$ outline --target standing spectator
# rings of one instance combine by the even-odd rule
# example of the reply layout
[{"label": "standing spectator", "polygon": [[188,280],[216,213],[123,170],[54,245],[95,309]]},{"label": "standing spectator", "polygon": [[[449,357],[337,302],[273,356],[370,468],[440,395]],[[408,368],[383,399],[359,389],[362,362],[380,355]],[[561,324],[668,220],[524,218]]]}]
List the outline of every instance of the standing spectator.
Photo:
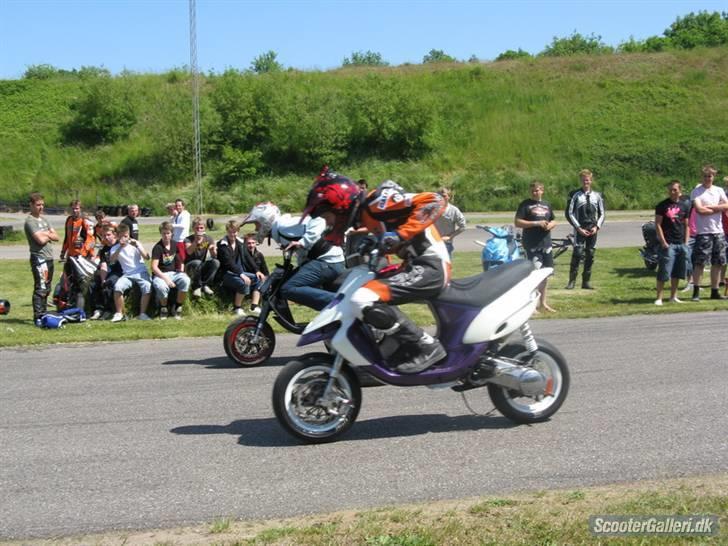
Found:
[{"label": "standing spectator", "polygon": [[442,215],[436,220],[435,226],[445,244],[451,258],[454,250],[453,239],[466,229],[466,219],[460,210],[451,203],[452,194],[450,189],[443,187],[437,192],[444,198],[447,203],[447,207]]},{"label": "standing spectator", "polygon": [[141,295],[139,320],[150,320],[146,312],[149,303],[151,291],[151,279],[144,263],[149,256],[140,241],[130,238],[130,231],[128,225],[122,223],[118,229],[118,242],[111,250],[110,263],[112,264],[118,261],[121,265],[123,274],[116,283],[114,287],[114,295],[115,313],[110,322],[119,322],[124,319],[123,308],[123,294],[135,284],[140,288]]},{"label": "standing spectator", "polygon": [[108,318],[110,312],[113,316],[114,302],[113,296],[115,283],[123,274],[120,262],[110,263],[111,250],[117,242],[117,235],[116,226],[108,225],[104,228],[103,239],[103,245],[98,254],[99,260],[99,264],[95,279],[94,289],[92,291],[92,306],[94,311],[90,319],[95,320],[102,318]]},{"label": "standing spectator", "polygon": [[130,240],[139,240],[139,225],[137,219],[140,212],[139,208],[137,204],[130,204],[127,208],[127,216],[122,219],[120,223],[122,225],[127,225],[129,229],[129,233],[128,233]]},{"label": "standing spectator", "polygon": [[176,308],[173,313],[174,318],[178,320],[182,318],[182,309],[190,284],[190,279],[184,272],[184,264],[177,253],[177,248],[172,241],[172,224],[165,220],[159,227],[161,238],[152,249],[151,267],[153,275],[153,285],[158,298],[160,309],[160,319],[165,320],[170,313],[168,306],[168,297],[171,289],[177,288]]},{"label": "standing spectator", "polygon": [[689,258],[688,242],[690,235],[688,225],[690,213],[690,204],[681,199],[681,186],[679,180],[673,180],[667,186],[668,198],[658,203],[655,209],[655,222],[657,238],[660,245],[658,253],[658,264],[655,305],[662,306],[664,283],[669,279],[671,283],[670,290],[670,303],[682,303],[677,296],[679,280],[685,278],[687,271],[687,265]]},{"label": "standing spectator", "polygon": [[574,249],[570,266],[569,281],[565,289],[574,289],[581,259],[584,258],[584,266],[582,278],[582,289],[593,289],[591,278],[598,232],[602,227],[605,217],[605,208],[601,194],[592,190],[593,176],[591,171],[586,168],[579,172],[582,188],[571,192],[567,203],[566,216],[569,222],[574,227],[575,237]]},{"label": "standing spectator", "polygon": [[201,297],[202,293],[210,296],[214,293],[210,286],[213,282],[220,266],[217,256],[217,248],[213,239],[205,233],[205,221],[197,216],[192,223],[193,233],[185,239],[186,254],[185,271],[190,278],[193,289],[192,293],[193,297]]},{"label": "standing spectator", "polygon": [[94,252],[94,233],[92,225],[82,214],[81,200],[76,199],[69,204],[72,214],[65,220],[65,234],[60,257],[61,262],[67,257],[69,258],[64,267],[64,272],[73,286],[76,297],[76,308],[85,309],[85,295],[94,276],[82,274],[73,262],[73,258],[93,258]]},{"label": "standing spectator", "polygon": [[257,237],[255,233],[250,233],[245,236],[244,241],[246,249],[255,262],[260,272],[267,278],[270,274],[263,254],[258,250],[257,243]]},{"label": "standing spectator", "polygon": [[356,182],[359,187],[361,191],[366,192],[368,191],[368,183],[366,179],[360,179]]},{"label": "standing spectator", "polygon": [[217,243],[217,251],[223,276],[222,285],[234,292],[234,314],[243,316],[242,303],[244,296],[251,294],[251,306],[250,311],[252,315],[256,316],[260,315],[260,294],[258,287],[265,277],[256,264],[252,257],[245,248],[244,241],[238,238],[240,223],[231,219],[226,225],[226,236]]},{"label": "standing spectator", "polygon": [[191,219],[191,216],[189,212],[185,210],[185,202],[181,199],[177,199],[175,202],[175,207],[176,213],[172,221],[173,233],[172,240],[175,244],[182,263],[186,260],[186,255],[185,240],[189,235]]},{"label": "standing spectator", "polygon": [[57,233],[42,214],[44,209],[44,198],[42,194],[35,192],[30,194],[29,199],[30,214],[26,219],[24,225],[24,231],[29,244],[30,252],[30,265],[34,280],[34,288],[32,301],[34,324],[40,327],[42,316],[47,312],[47,298],[51,290],[54,268],[52,246],[52,242],[60,240]]},{"label": "standing spectator", "polygon": [[174,218],[176,215],[176,206],[174,202],[168,202],[165,206],[166,210],[170,217],[169,219],[173,224],[174,222]]},{"label": "standing spectator", "polygon": [[708,262],[711,266],[711,294],[710,299],[725,299],[719,293],[719,283],[722,266],[726,264],[726,244],[721,219],[723,211],[728,210],[728,198],[723,189],[712,184],[717,172],[711,165],[705,165],[702,170],[702,183],[691,192],[691,199],[696,212],[696,229],[697,233],[693,250],[693,281],[694,285],[692,301],[700,301],[700,283],[704,268]]},{"label": "standing spectator", "polygon": [[[542,199],[544,194],[544,184],[539,181],[533,181],[530,185],[531,198],[523,201],[519,204],[515,217],[515,225],[523,230],[522,242],[529,260],[542,267],[554,268],[554,261],[552,252],[551,231],[556,226],[555,217],[551,205]],[[546,303],[547,278],[540,286],[540,309],[551,312],[556,311]]]}]

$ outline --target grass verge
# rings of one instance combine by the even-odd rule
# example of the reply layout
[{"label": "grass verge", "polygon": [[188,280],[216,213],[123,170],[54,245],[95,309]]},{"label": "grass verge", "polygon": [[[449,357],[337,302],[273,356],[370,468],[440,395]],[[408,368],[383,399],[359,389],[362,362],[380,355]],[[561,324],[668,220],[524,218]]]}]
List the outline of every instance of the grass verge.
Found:
[{"label": "grass verge", "polygon": [[[220,546],[275,545],[346,546],[357,545],[396,546],[564,544],[616,544],[637,545],[690,544],[728,544],[728,475],[717,475],[563,490],[541,491],[458,500],[384,507],[359,511],[346,511],[288,519],[253,522],[232,520],[224,529],[209,523],[193,527],[132,533],[126,532],[33,542],[39,545],[93,544],[98,545],[122,544],[132,546],[143,544],[166,545],[216,544]],[[588,520],[591,515],[719,515],[718,535],[695,537],[642,535],[625,538],[594,537],[589,533]]]},{"label": "grass verge", "polygon": [[[0,298],[11,300],[12,308],[10,315],[0,317],[0,347],[23,345],[96,341],[115,341],[141,339],[210,336],[221,335],[232,318],[230,311],[215,300],[186,303],[185,318],[181,321],[129,321],[113,324],[107,321],[88,322],[72,325],[60,330],[39,330],[31,324],[32,310],[31,306],[32,280],[26,260],[3,260],[0,272]],[[646,270],[635,248],[598,249],[593,279],[596,290],[565,290],[570,254],[564,254],[558,259],[555,276],[549,281],[549,300],[558,312],[554,314],[538,315],[539,319],[562,318],[587,318],[641,314],[728,310],[728,301],[713,301],[705,299],[698,303],[687,301],[683,305],[666,303],[662,308],[654,305],[655,273]],[[454,259],[455,277],[463,277],[481,272],[480,255],[476,252],[456,252]],[[421,325],[433,324],[433,319],[426,305],[405,305],[403,310]],[[316,312],[294,304],[293,315],[300,321],[310,320]],[[703,297],[708,297],[708,290],[703,290]],[[272,324],[277,331],[281,331],[277,324]],[[61,269],[57,267],[56,278]]]}]

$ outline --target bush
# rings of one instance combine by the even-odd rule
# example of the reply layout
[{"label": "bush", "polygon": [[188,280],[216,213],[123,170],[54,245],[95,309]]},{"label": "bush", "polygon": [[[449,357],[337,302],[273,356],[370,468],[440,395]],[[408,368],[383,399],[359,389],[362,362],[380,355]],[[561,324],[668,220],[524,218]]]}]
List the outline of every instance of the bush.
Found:
[{"label": "bush", "polygon": [[555,57],[558,56],[567,56],[581,54],[594,54],[613,53],[613,48],[602,43],[601,36],[596,36],[593,34],[589,36],[583,36],[575,31],[571,36],[564,38],[560,38],[554,37],[552,42],[538,55]]},{"label": "bush", "polygon": [[360,51],[352,53],[351,58],[345,57],[343,61],[343,66],[389,66],[388,62],[384,61],[380,53],[368,50],[365,52]]},{"label": "bush", "polygon": [[423,58],[423,64],[436,63],[442,63],[446,62],[448,63],[459,62],[453,57],[452,57],[441,50],[432,49]]},{"label": "bush", "polygon": [[72,103],[70,107],[75,116],[65,130],[66,139],[70,141],[78,141],[92,145],[111,143],[127,137],[136,122],[136,105],[133,95],[130,91],[128,82],[123,79],[115,79],[107,77],[99,77],[86,82],[83,88],[81,97]]},{"label": "bush", "polygon": [[525,58],[530,58],[533,56],[529,53],[519,48],[517,51],[512,50],[508,50],[500,54],[496,59],[496,61],[511,60]]},{"label": "bush", "polygon": [[271,50],[254,58],[254,59],[251,63],[251,70],[256,73],[261,74],[275,72],[279,72],[283,69],[283,65],[276,61],[277,53]]},{"label": "bush", "polygon": [[697,14],[691,13],[682,18],[678,17],[676,21],[664,32],[665,37],[676,47],[686,49],[697,47],[713,47],[728,44],[728,13],[719,14],[718,12],[709,13],[706,11],[702,11]]}]

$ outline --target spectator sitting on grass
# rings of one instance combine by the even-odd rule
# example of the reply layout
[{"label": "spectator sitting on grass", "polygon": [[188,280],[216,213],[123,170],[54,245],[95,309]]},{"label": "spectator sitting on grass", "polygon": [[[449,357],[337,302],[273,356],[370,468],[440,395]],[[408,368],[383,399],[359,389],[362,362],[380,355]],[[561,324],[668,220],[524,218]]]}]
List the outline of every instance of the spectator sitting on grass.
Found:
[{"label": "spectator sitting on grass", "polygon": [[151,291],[151,281],[144,262],[149,256],[141,242],[131,238],[128,225],[123,224],[118,227],[118,242],[111,250],[110,263],[112,264],[118,261],[122,266],[123,275],[116,283],[114,287],[114,295],[115,313],[111,320],[113,322],[121,322],[124,318],[123,308],[124,304],[123,295],[135,284],[140,288],[141,296],[139,320],[150,320],[146,312],[149,303]]},{"label": "spectator sitting on grass", "polygon": [[177,252],[177,247],[172,241],[172,224],[165,220],[159,227],[161,238],[152,249],[151,267],[153,275],[153,284],[158,300],[160,308],[159,314],[161,320],[165,320],[171,312],[168,306],[168,297],[171,289],[177,288],[176,307],[172,314],[176,320],[182,319],[182,307],[190,285],[190,279],[184,272],[184,264]]},{"label": "spectator sitting on grass", "polygon": [[201,297],[202,293],[210,296],[214,293],[210,286],[213,282],[220,266],[217,256],[217,248],[213,239],[205,233],[205,221],[197,216],[192,223],[192,234],[185,239],[185,244],[187,256],[185,263],[185,271],[190,278],[193,289],[192,293],[193,297]]}]

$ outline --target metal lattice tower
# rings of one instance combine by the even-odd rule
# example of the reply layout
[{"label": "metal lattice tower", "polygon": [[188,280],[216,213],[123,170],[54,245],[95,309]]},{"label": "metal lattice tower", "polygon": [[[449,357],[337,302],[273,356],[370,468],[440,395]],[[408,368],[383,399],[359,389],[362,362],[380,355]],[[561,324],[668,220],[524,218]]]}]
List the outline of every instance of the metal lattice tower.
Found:
[{"label": "metal lattice tower", "polygon": [[201,215],[204,211],[203,202],[203,195],[201,167],[200,126],[199,97],[199,73],[197,59],[196,16],[196,0],[189,0],[190,40],[190,66],[192,89],[193,113],[193,133],[194,176],[198,191],[197,200],[197,213]]}]

